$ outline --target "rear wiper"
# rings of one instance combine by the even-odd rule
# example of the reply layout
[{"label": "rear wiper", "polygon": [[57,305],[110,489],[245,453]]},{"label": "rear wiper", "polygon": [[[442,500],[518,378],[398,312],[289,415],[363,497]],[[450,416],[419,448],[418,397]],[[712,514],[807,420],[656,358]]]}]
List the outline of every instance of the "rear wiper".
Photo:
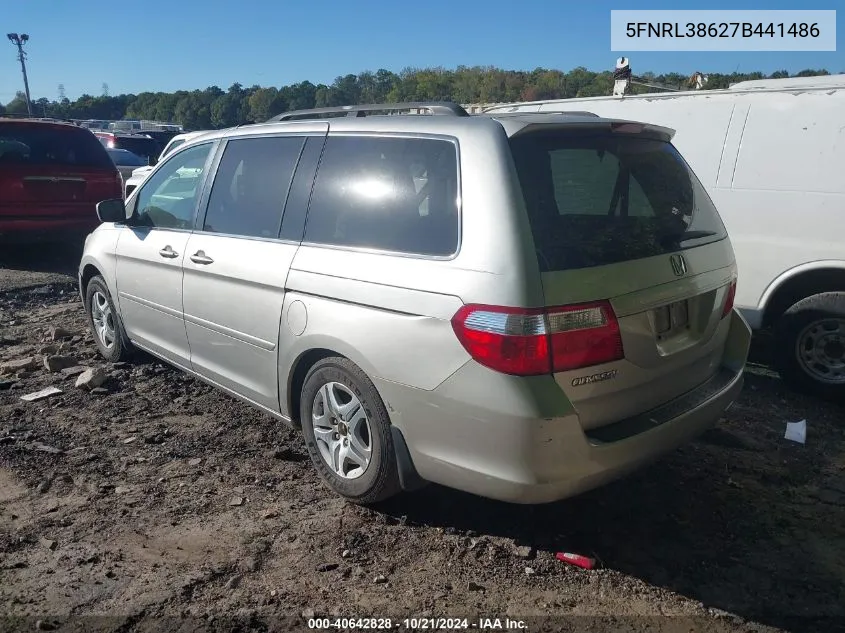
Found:
[{"label": "rear wiper", "polygon": [[687,231],[683,233],[676,234],[664,235],[658,238],[658,241],[663,248],[667,249],[678,248],[683,243],[687,241],[709,237],[717,235],[717,232],[711,231],[697,230],[699,231]]},{"label": "rear wiper", "polygon": [[687,231],[682,234],[678,237],[678,241],[682,242],[690,240],[699,239],[716,235],[718,233],[714,231],[698,230],[696,231]]}]

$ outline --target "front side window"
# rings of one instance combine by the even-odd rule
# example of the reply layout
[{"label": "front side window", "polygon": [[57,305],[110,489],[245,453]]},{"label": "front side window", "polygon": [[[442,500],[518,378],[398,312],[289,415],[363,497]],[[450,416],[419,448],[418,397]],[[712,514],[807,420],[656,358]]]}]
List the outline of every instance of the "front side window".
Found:
[{"label": "front side window", "polygon": [[459,231],[457,154],[454,143],[447,140],[415,138],[347,136],[330,136],[327,140],[317,177],[306,222],[305,241],[313,243],[380,250],[427,256],[448,256],[457,252]]},{"label": "front side window", "polygon": [[173,156],[168,160],[142,184],[136,199],[136,225],[172,229],[192,229],[194,213],[212,143],[204,143],[187,149]]},{"label": "front side window", "polygon": [[265,137],[259,138],[233,139],[228,142],[216,173],[202,230],[210,232],[255,237],[277,238],[279,234],[283,209],[294,171],[305,141],[305,137]]}]

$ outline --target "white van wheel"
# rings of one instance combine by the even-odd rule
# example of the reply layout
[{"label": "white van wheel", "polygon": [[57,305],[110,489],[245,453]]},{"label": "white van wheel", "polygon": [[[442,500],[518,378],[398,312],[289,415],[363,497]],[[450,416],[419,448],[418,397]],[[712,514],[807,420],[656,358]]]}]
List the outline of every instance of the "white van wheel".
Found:
[{"label": "white van wheel", "polygon": [[96,274],[89,282],[85,290],[85,305],[88,324],[98,351],[107,361],[114,362],[126,360],[130,357],[133,350],[127,338],[119,315],[116,310],[106,283],[102,276]]},{"label": "white van wheel", "polygon": [[811,296],[795,304],[784,313],[776,324],[774,357],[778,371],[786,382],[796,389],[829,399],[845,399],[845,292],[831,292]]},{"label": "white van wheel", "polygon": [[391,432],[389,415],[374,385],[362,370],[346,358],[330,357],[319,361],[309,370],[303,385],[300,402],[300,418],[307,449],[313,464],[324,481],[333,491],[353,502],[363,504],[377,503],[401,491],[396,455]]}]

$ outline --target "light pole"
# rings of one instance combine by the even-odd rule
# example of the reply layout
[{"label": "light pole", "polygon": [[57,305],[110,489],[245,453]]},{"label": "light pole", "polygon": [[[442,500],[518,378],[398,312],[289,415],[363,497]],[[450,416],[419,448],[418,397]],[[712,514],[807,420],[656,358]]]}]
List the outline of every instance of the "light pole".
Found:
[{"label": "light pole", "polygon": [[6,35],[10,41],[15,44],[18,50],[18,58],[21,64],[22,71],[24,82],[26,101],[28,113],[31,117],[33,114],[25,62],[26,54],[23,49],[24,44],[29,40],[29,36],[25,34],[10,33]]}]

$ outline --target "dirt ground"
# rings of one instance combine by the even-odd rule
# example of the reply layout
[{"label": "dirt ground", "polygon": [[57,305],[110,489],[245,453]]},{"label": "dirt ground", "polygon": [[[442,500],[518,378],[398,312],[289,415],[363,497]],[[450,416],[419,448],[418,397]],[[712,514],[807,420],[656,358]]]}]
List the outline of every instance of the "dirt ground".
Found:
[{"label": "dirt ground", "polygon": [[[0,253],[0,362],[20,361],[0,378],[0,598],[3,608],[0,630],[141,630],[157,622],[167,630],[306,630],[308,616],[390,617],[394,626],[405,616],[468,618],[468,629],[485,630],[480,618],[523,619],[528,630],[832,631],[845,627],[845,409],[788,392],[765,364],[766,338],[758,340],[743,395],[715,430],[632,477],[568,501],[532,508],[498,503],[434,486],[368,510],[341,501],[319,483],[297,432],[148,357],[129,365],[101,363],[85,325],[73,275],[79,253],[72,251]],[[107,379],[95,392],[75,387],[77,369],[49,372],[44,357],[70,356],[53,364],[104,368]],[[564,550],[595,557],[600,563],[592,572],[565,564],[553,557]],[[809,424],[806,445],[784,440],[785,423],[803,419]],[[62,392],[37,402],[22,402],[21,396],[53,385]]]}]

